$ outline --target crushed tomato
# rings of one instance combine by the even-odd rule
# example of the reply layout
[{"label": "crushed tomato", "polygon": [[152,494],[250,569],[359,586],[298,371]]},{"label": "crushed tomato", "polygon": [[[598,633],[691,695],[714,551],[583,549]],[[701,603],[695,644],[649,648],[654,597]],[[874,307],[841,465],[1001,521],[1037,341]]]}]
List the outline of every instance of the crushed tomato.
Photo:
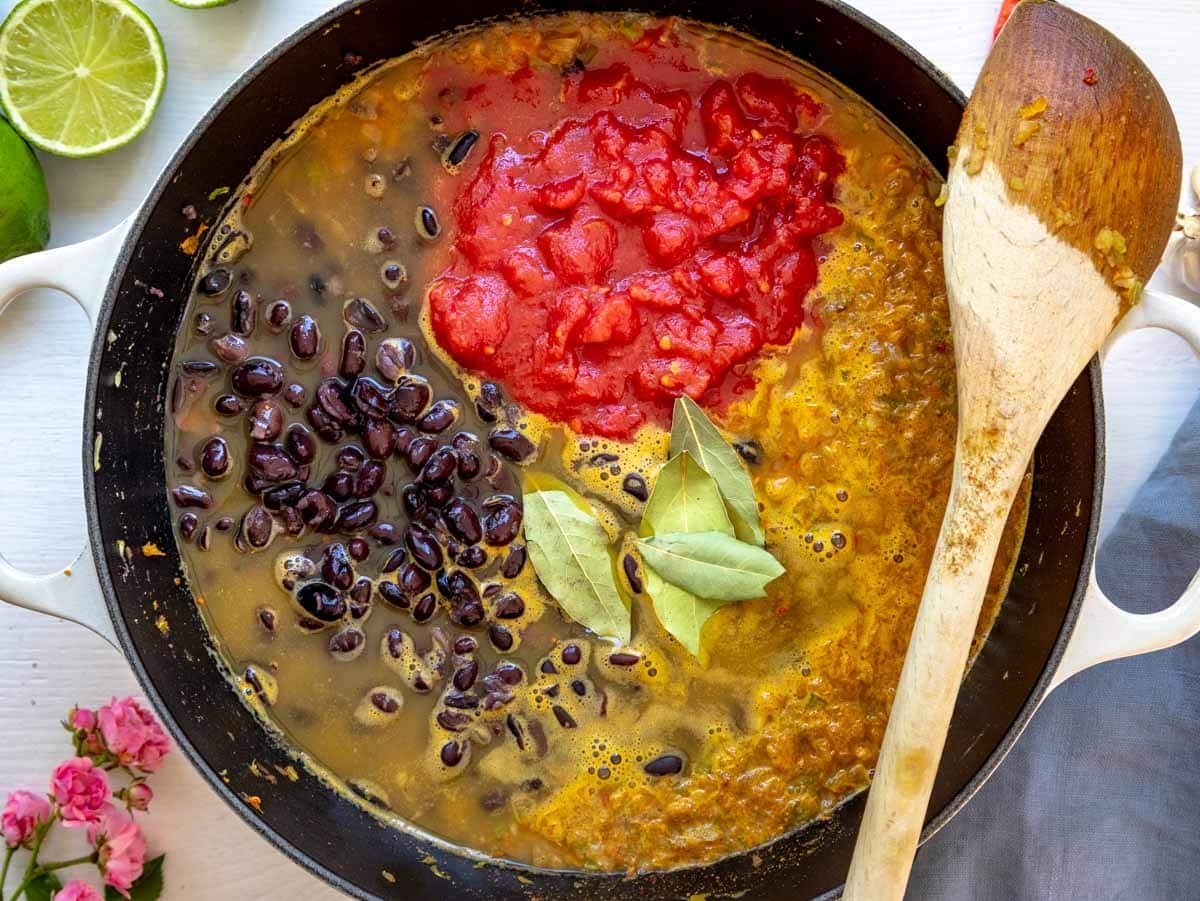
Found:
[{"label": "crushed tomato", "polygon": [[462,98],[508,126],[493,132],[475,171],[453,199],[454,240],[450,263],[429,288],[429,313],[436,339],[460,364],[503,383],[515,399],[584,433],[627,439],[644,422],[668,423],[673,398],[683,393],[711,406],[753,385],[742,364],[768,344],[787,344],[803,321],[805,297],[818,278],[814,238],[842,223],[842,213],[830,202],[844,160],[829,139],[809,132],[821,109],[813,98],[785,81],[748,73],[727,82],[671,56],[671,90],[656,81],[656,69],[670,50],[653,41],[600,68],[567,74],[527,68],[466,89]]}]

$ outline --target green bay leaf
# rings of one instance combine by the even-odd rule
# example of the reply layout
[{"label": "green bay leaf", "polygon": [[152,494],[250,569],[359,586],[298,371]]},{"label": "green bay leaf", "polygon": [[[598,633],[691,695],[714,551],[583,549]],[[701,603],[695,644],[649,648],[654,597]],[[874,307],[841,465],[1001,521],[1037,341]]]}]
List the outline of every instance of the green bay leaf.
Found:
[{"label": "green bay leaf", "polygon": [[699,597],[665,580],[650,566],[643,561],[643,569],[645,577],[645,589],[652,601],[655,613],[664,629],[675,638],[694,656],[705,662],[702,650],[701,636],[704,624],[720,608],[730,602]]},{"label": "green bay leaf", "polygon": [[573,496],[564,490],[544,490],[524,494],[524,527],[527,548],[537,577],[569,617],[595,633],[628,642],[631,634],[631,618],[630,611],[616,586],[608,536],[598,519],[584,511]]},{"label": "green bay leaf", "polygon": [[717,483],[696,461],[686,449],[672,457],[659,471],[643,514],[643,521],[655,534],[716,531],[734,536],[734,529],[730,521]]},{"label": "green bay leaf", "polygon": [[737,454],[724,437],[699,406],[687,396],[681,396],[676,399],[673,412],[670,443],[670,454],[675,455],[683,451],[689,452],[706,472],[716,481],[721,493],[728,504],[737,537],[761,547],[765,541],[758,511],[758,503],[750,477]]},{"label": "green bay leaf", "polygon": [[727,601],[744,600],[765,596],[765,585],[784,572],[784,567],[766,550],[720,532],[711,531],[696,533],[668,533],[637,541],[638,549],[648,566],[652,567],[667,581],[702,598]]}]

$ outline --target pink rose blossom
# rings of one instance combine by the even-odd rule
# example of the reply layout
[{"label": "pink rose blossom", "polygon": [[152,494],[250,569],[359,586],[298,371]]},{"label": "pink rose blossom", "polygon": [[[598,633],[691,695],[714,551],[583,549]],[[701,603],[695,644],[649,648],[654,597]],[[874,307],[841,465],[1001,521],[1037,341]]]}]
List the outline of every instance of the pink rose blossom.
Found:
[{"label": "pink rose blossom", "polygon": [[137,782],[128,787],[127,796],[130,807],[135,810],[144,811],[148,810],[150,803],[154,797],[153,792],[149,785],[144,782]]},{"label": "pink rose blossom", "polygon": [[146,854],[146,843],[138,826],[128,814],[112,805],[106,805],[101,820],[88,827],[88,839],[96,846],[98,854],[98,864],[103,871],[106,883],[128,898],[130,886],[142,875]]},{"label": "pink rose blossom", "polygon": [[7,847],[14,848],[26,843],[32,838],[38,826],[48,821],[52,815],[52,808],[47,798],[25,790],[18,790],[11,793],[0,815],[0,825]]},{"label": "pink rose blossom", "polygon": [[113,698],[108,705],[101,707],[97,716],[100,731],[109,751],[124,765],[136,768],[145,772],[153,772],[159,768],[163,758],[170,749],[169,739],[153,715],[132,698],[119,699]]},{"label": "pink rose blossom", "polygon": [[110,791],[105,772],[95,766],[88,757],[75,757],[64,762],[55,769],[51,778],[51,792],[60,809],[64,824],[70,827],[97,822],[110,795]]},{"label": "pink rose blossom", "polygon": [[68,715],[68,719],[70,724],[74,729],[84,731],[90,731],[96,728],[97,723],[97,719],[95,711],[85,708],[80,708],[76,707],[71,710]]},{"label": "pink rose blossom", "polygon": [[73,880],[68,883],[53,896],[53,901],[102,901],[102,897],[99,892],[86,882],[79,880]]}]

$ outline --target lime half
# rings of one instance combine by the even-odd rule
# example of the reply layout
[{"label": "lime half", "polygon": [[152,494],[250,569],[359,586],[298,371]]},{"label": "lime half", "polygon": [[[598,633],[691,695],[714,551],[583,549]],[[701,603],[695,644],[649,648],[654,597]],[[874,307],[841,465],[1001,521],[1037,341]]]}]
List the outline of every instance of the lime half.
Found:
[{"label": "lime half", "polygon": [[126,144],[144,130],[158,105],[165,84],[167,64],[160,36],[148,17],[128,0],[21,0],[0,27],[0,104],[12,124],[29,142],[50,153],[73,157],[96,156]]},{"label": "lime half", "polygon": [[29,146],[4,119],[0,119],[0,263],[13,257],[42,249],[49,239],[48,194],[40,163]]},{"label": "lime half", "polygon": [[172,3],[178,6],[191,9],[199,9],[210,8],[229,5],[237,0],[171,0]]}]

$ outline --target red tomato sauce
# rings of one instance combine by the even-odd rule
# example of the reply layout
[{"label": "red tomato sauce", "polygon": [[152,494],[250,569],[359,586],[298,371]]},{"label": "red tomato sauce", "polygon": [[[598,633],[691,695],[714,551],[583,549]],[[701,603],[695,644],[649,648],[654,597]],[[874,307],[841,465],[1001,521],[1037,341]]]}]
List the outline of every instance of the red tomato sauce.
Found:
[{"label": "red tomato sauce", "polygon": [[710,407],[754,386],[745,364],[766,345],[787,345],[804,319],[804,299],[817,280],[816,238],[844,220],[830,200],[844,160],[829,139],[809,132],[820,111],[816,100],[785,81],[750,73],[725,81],[702,70],[691,48],[674,45],[665,33],[653,33],[583,72],[528,68],[441,90],[439,98],[459,95],[446,124],[492,125],[474,168],[454,183],[451,260],[429,289],[429,314],[436,339],[459,364],[503,383],[516,401],[585,433],[627,439],[645,422],[668,424],[674,398],[683,393]]}]

